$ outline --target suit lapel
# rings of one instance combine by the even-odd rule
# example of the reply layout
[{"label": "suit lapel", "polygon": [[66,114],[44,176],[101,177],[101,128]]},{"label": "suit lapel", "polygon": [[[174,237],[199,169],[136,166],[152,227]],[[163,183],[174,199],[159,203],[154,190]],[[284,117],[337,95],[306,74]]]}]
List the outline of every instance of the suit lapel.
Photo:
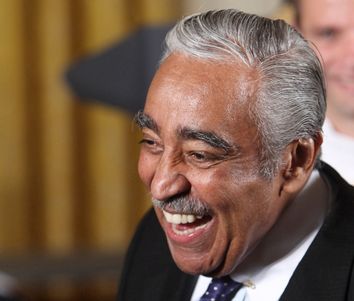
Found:
[{"label": "suit lapel", "polygon": [[336,184],[343,182],[335,171],[325,165],[323,168],[324,175],[331,188],[333,199],[331,211],[317,236],[292,276],[288,285],[280,300],[287,301],[298,300],[305,301],[322,300],[320,301],[346,300],[348,296],[348,289],[353,267],[354,249],[354,238],[353,234],[354,224],[353,188],[348,185],[342,184]]},{"label": "suit lapel", "polygon": [[175,272],[170,272],[168,276],[166,277],[161,300],[177,301],[186,300],[190,300],[196,283],[197,278],[186,274],[182,274],[179,270]]}]

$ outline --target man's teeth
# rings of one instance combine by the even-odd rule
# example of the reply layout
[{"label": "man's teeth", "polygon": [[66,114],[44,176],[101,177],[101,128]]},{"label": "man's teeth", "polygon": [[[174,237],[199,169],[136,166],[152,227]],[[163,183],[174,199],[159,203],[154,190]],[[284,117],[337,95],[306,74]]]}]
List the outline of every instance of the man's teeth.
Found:
[{"label": "man's teeth", "polygon": [[167,221],[168,222],[174,224],[183,224],[192,223],[196,221],[197,219],[201,219],[203,217],[190,214],[172,214],[163,210],[163,213]]}]

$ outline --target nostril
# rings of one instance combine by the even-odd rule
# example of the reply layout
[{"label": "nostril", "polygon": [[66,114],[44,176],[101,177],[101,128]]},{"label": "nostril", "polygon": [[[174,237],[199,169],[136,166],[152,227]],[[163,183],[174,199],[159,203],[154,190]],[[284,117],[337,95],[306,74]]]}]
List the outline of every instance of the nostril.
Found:
[{"label": "nostril", "polygon": [[159,200],[168,199],[173,196],[177,195],[184,194],[189,191],[191,187],[190,183],[186,177],[180,174],[168,174],[163,177],[159,176],[155,176],[151,183],[150,191],[153,198]]}]

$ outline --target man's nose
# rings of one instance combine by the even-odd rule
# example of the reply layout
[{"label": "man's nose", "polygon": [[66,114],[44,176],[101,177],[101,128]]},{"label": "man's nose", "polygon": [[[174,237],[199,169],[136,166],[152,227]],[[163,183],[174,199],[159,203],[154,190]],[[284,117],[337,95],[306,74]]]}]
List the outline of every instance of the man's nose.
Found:
[{"label": "man's nose", "polygon": [[190,182],[182,172],[179,166],[182,163],[177,163],[170,159],[163,156],[160,160],[158,165],[155,171],[154,176],[152,180],[150,190],[151,190],[151,194],[154,199],[163,200],[179,194],[182,194],[190,190],[191,186]]}]

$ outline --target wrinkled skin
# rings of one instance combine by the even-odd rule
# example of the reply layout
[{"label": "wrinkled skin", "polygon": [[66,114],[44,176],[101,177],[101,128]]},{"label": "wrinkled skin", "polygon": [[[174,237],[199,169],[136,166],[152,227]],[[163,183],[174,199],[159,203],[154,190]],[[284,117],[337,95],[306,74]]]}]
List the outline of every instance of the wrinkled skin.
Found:
[{"label": "wrinkled skin", "polygon": [[[259,174],[259,159],[256,127],[248,114],[249,106],[253,104],[257,78],[256,73],[240,63],[225,64],[208,62],[178,54],[172,54],[161,66],[157,72],[150,87],[143,115],[151,122],[141,125],[143,138],[139,162],[139,175],[154,199],[163,200],[179,195],[191,197],[207,205],[210,210],[207,218],[201,220],[202,228],[196,229],[194,223],[176,226],[180,230],[190,229],[189,233],[179,234],[166,219],[160,208],[155,208],[158,219],[166,234],[170,250],[178,267],[187,273],[220,276],[230,273],[241,262],[273,225],[285,207],[304,185],[311,171],[316,150],[312,147],[310,152],[302,151],[301,154],[308,154],[309,160],[298,160],[306,163],[306,173],[298,172],[299,177],[285,176],[285,169],[299,170],[291,164],[298,161],[293,156],[296,152],[297,142],[290,146],[283,154],[284,170],[280,170],[272,179],[266,179]],[[184,132],[211,133],[228,144],[227,149],[204,140],[197,135],[187,136]]]}]

